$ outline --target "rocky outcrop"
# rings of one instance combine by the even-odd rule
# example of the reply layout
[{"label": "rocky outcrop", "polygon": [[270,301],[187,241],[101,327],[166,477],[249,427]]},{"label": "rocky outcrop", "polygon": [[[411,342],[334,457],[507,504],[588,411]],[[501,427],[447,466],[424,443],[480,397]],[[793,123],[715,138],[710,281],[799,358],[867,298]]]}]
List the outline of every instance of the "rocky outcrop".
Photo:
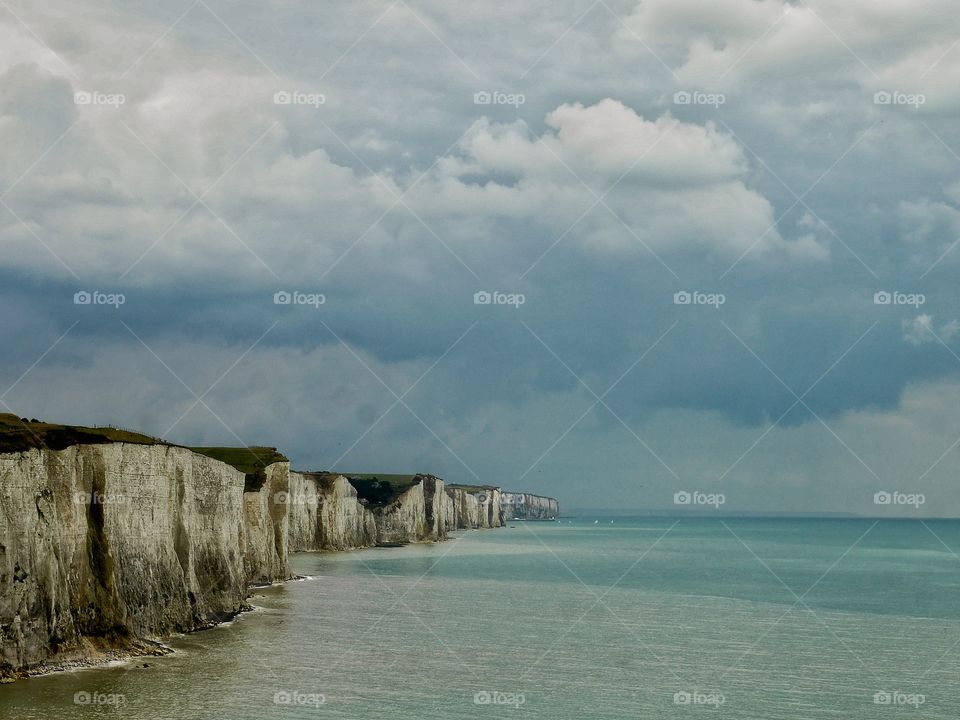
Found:
[{"label": "rocky outcrop", "polygon": [[558,518],[560,513],[558,500],[552,498],[525,493],[503,492],[502,497],[503,510],[505,519],[532,520],[553,520]]},{"label": "rocky outcrop", "polygon": [[[286,555],[277,539],[287,528],[264,499],[269,489],[244,496],[244,474],[221,462],[175,446],[113,443],[71,446],[61,450],[37,449],[0,455],[0,672],[7,675],[58,657],[88,654],[92,646],[119,647],[134,645],[139,639],[195,630],[232,616],[244,609],[249,581],[287,578]],[[268,468],[269,488],[285,486],[286,464]]]}]

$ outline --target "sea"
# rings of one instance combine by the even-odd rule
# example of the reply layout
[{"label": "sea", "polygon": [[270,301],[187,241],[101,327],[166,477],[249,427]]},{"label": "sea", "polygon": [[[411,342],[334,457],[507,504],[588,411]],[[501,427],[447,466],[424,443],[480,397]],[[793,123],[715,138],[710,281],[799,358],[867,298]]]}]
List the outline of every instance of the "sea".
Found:
[{"label": "sea", "polygon": [[34,720],[110,717],[150,720],[332,718],[407,720],[466,718],[622,719],[627,718],[845,719],[960,718],[960,522],[937,520],[650,518],[585,516],[550,522],[512,522],[503,529],[460,532],[447,542],[336,553],[302,553],[292,557],[294,570],[305,579],[255,591],[251,603],[257,608],[225,626],[169,640],[176,653],[96,669],[48,675],[0,687],[0,717]]}]

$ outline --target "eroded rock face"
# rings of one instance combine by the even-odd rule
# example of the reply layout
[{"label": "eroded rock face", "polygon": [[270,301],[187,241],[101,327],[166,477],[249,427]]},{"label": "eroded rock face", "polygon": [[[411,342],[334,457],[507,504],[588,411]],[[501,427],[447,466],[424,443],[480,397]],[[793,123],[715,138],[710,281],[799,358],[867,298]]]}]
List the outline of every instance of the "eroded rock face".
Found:
[{"label": "eroded rock face", "polygon": [[289,463],[274,463],[265,469],[266,479],[260,491],[243,493],[244,511],[244,561],[246,576],[251,583],[266,584],[287,579],[290,575],[288,560],[288,537]]},{"label": "eroded rock face", "polygon": [[446,491],[451,509],[448,529],[476,529],[502,527],[503,523],[502,493],[499,488],[486,488],[475,490],[458,487],[447,487]]},{"label": "eroded rock face", "polygon": [[377,508],[373,511],[377,528],[377,542],[382,543],[404,542],[446,539],[448,527],[447,512],[450,507],[447,503],[443,480],[430,475],[418,475],[415,479],[415,484],[405,491],[392,503],[382,508]]},{"label": "eroded rock face", "polygon": [[[223,463],[175,446],[116,443],[72,446],[62,450],[37,449],[0,455],[0,667],[5,674],[83,649],[92,637],[102,644],[121,646],[136,639],[193,630],[233,616],[244,608],[250,580],[287,578],[284,519],[260,497],[243,497],[244,474]],[[286,487],[287,463],[270,465],[265,489]]]},{"label": "eroded rock face", "polygon": [[289,509],[289,543],[291,552],[310,550],[342,550],[373,546],[377,541],[377,526],[373,513],[358,501],[357,493],[345,476],[331,473],[313,473],[291,472],[288,503]]},{"label": "eroded rock face", "polygon": [[400,543],[444,540],[449,532],[459,529],[474,529],[500,527],[504,524],[500,490],[496,488],[473,491],[446,486],[443,480],[431,475],[417,475],[414,484],[390,503],[382,507],[369,507],[359,500],[356,490],[345,476],[326,472],[311,473],[291,471],[287,501],[289,514],[289,551],[320,550],[341,550],[371,546],[380,543]]}]

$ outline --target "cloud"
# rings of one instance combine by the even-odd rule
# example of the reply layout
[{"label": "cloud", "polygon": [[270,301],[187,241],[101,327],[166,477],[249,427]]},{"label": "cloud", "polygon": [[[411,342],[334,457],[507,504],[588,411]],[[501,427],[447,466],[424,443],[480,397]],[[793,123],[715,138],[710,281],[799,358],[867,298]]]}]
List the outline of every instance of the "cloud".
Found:
[{"label": "cloud", "polygon": [[943,324],[937,329],[934,325],[934,316],[929,314],[920,314],[914,318],[902,320],[903,339],[912,345],[919,346],[928,343],[936,342],[948,343],[960,330],[960,321],[955,319]]},{"label": "cloud", "polygon": [[432,216],[453,212],[460,216],[523,217],[548,226],[554,233],[568,232],[583,219],[584,231],[574,233],[588,251],[604,253],[643,252],[647,247],[661,254],[692,250],[733,260],[749,252],[751,261],[776,252],[798,259],[825,259],[829,252],[809,233],[796,245],[783,239],[776,228],[774,210],[766,198],[746,186],[747,162],[742,148],[712,123],[700,125],[678,121],[668,113],[649,121],[621,102],[607,98],[589,107],[579,103],[562,105],[546,116],[547,131],[534,137],[522,123],[498,124],[482,119],[459,145],[459,156],[439,164],[430,185],[416,196]]},{"label": "cloud", "polygon": [[[200,391],[277,321],[211,401],[244,439],[282,444],[309,467],[331,462],[394,401],[375,375],[400,393],[436,362],[409,401],[444,441],[483,475],[509,484],[563,433],[600,393],[623,376],[602,406],[586,416],[523,481],[543,491],[569,474],[596,478],[588,493],[568,482],[571,495],[613,497],[629,478],[665,472],[627,428],[689,477],[715,478],[784,413],[759,461],[732,480],[770,506],[841,501],[863,468],[792,396],[813,388],[803,401],[872,465],[882,467],[903,454],[898,473],[919,467],[915,446],[936,457],[951,443],[926,430],[954,422],[941,398],[956,394],[957,360],[930,341],[955,342],[960,321],[947,321],[960,296],[951,276],[960,230],[956,75],[960,24],[947,0],[788,4],[780,0],[643,0],[572,12],[565,5],[455,8],[435,0],[389,9],[375,2],[326,7],[298,4],[215,8],[228,29],[199,4],[170,30],[182,11],[159,4],[77,2],[66,11],[39,5],[0,18],[0,128],[11,141],[0,147],[0,194],[17,182],[0,207],[0,331],[15,339],[0,368],[11,384],[69,328],[78,323],[11,394],[23,412],[52,419],[116,421],[158,432],[193,400],[117,320],[122,319]],[[466,480],[470,474],[415,420],[398,407],[350,454],[351,468],[433,470]],[[869,302],[878,287],[925,293],[927,315],[901,322],[897,309]],[[113,315],[70,303],[77,288],[125,291],[129,302]],[[231,435],[202,412],[184,420],[179,439],[230,443]],[[272,305],[279,288],[325,293],[328,303],[310,313]],[[476,290],[523,292],[528,300],[520,310],[473,305]],[[724,292],[722,309],[673,305],[674,292]],[[874,104],[878,89],[928,94],[920,108]],[[274,104],[279,89],[325,94],[320,107]],[[121,107],[74,104],[77,91],[123,92]],[[699,89],[727,95],[717,106],[673,103],[674,93]],[[525,93],[522,106],[473,104],[479,90]]]}]

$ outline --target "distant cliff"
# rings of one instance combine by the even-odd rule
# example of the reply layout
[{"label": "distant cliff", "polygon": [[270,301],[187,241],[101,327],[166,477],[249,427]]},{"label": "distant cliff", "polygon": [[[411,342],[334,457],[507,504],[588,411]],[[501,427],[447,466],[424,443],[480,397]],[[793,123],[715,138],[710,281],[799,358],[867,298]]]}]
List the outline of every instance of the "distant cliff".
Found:
[{"label": "distant cliff", "polygon": [[504,519],[533,520],[553,520],[558,518],[560,514],[559,504],[556,499],[527,493],[503,492],[502,497]]},{"label": "distant cliff", "polygon": [[416,475],[402,480],[381,480],[375,476],[352,478],[329,472],[290,472],[289,492],[284,500],[289,505],[290,551],[319,550],[339,550],[389,544],[446,539],[448,532],[457,530],[502,527],[503,521],[499,488],[477,489],[446,485],[443,480],[431,475]]}]

